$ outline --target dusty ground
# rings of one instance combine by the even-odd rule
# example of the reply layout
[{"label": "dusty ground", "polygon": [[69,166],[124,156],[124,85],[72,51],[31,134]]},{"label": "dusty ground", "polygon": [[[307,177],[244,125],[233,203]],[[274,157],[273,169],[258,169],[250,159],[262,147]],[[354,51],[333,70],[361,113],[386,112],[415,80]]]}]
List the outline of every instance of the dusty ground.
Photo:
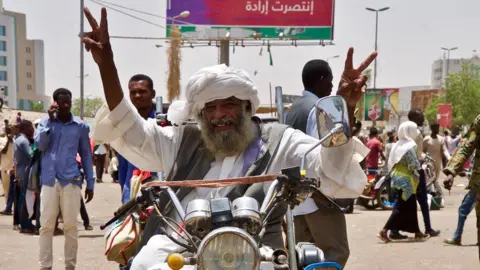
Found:
[{"label": "dusty ground", "polygon": [[[433,227],[442,231],[441,236],[422,243],[403,243],[381,244],[375,236],[379,229],[383,226],[389,215],[389,211],[366,211],[358,207],[353,214],[347,216],[351,255],[346,269],[361,270],[368,270],[383,269],[387,270],[424,269],[463,269],[480,269],[477,247],[473,246],[476,242],[475,217],[473,212],[467,221],[463,240],[465,246],[461,247],[445,246],[442,242],[445,237],[451,237],[457,222],[457,210],[465,192],[464,187],[455,187],[451,194],[447,196],[445,209],[431,212]],[[78,262],[78,270],[96,269],[94,270],[114,270],[119,268],[113,263],[107,262],[103,254],[104,250],[104,242],[103,235],[98,226],[110,218],[120,201],[120,189],[118,185],[110,183],[109,177],[104,176],[106,183],[96,185],[95,198],[87,207],[94,230],[88,232],[83,230],[82,222],[78,222],[80,230]],[[0,269],[38,269],[37,257],[38,249],[38,236],[22,235],[12,230],[12,217],[0,216],[0,255]],[[63,260],[63,236],[56,236],[54,240],[54,270],[64,269]],[[466,184],[466,179],[457,180],[456,184]],[[4,199],[0,198],[0,209],[4,209]],[[419,219],[423,228],[423,221],[419,212]]]}]

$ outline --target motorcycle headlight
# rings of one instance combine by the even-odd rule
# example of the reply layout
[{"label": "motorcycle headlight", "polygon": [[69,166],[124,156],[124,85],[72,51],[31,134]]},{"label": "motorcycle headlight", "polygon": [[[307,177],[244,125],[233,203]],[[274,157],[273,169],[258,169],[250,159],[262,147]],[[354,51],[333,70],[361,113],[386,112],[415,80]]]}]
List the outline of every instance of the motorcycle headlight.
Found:
[{"label": "motorcycle headlight", "polygon": [[211,270],[221,269],[236,270],[258,270],[260,265],[260,251],[256,242],[249,234],[242,230],[234,227],[224,227],[213,231],[204,238],[200,244],[197,255],[197,265],[198,269]]}]

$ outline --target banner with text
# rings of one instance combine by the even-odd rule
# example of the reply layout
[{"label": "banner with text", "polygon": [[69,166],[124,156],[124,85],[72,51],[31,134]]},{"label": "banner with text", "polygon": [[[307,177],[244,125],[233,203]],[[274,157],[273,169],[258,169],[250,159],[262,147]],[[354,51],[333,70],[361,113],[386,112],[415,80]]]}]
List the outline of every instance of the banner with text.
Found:
[{"label": "banner with text", "polygon": [[[187,37],[208,38],[218,38],[223,29],[230,31],[230,38],[236,38],[253,37],[253,34],[262,34],[262,38],[277,38],[281,35],[286,38],[295,37],[299,39],[312,39],[333,40],[334,0],[281,0],[277,1],[267,0],[255,0],[251,1],[241,0],[169,0],[167,6],[167,25],[178,24],[182,33]],[[182,12],[189,10],[190,16],[181,19],[177,19]]]}]

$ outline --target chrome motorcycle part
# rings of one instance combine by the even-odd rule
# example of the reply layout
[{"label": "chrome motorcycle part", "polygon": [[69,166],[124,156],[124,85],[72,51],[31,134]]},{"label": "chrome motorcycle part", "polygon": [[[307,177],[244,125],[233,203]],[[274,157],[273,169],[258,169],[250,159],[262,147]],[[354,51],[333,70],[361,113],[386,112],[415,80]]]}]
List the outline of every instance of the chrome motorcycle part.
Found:
[{"label": "chrome motorcycle part", "polygon": [[286,250],[280,249],[278,249],[274,251],[272,257],[272,261],[275,266],[275,269],[288,269],[288,254]]},{"label": "chrome motorcycle part", "polygon": [[185,230],[192,235],[202,238],[206,236],[211,230],[211,215],[210,202],[206,200],[202,199],[196,199],[187,204],[185,220]]},{"label": "chrome motorcycle part", "polygon": [[261,228],[261,222],[258,203],[256,199],[249,197],[240,197],[233,201],[232,206],[232,213],[234,221],[233,224],[236,227],[242,228],[252,235],[255,235],[259,233]]},{"label": "chrome motorcycle part", "polygon": [[248,233],[241,229],[233,227],[224,227],[213,231],[206,236],[199,245],[197,256],[197,268],[203,270],[218,270],[222,269],[229,270],[258,270],[260,266],[261,258],[259,247],[253,238]]},{"label": "chrome motorcycle part", "polygon": [[324,254],[322,250],[316,247],[313,243],[301,242],[296,245],[295,249],[297,253],[298,261],[298,265],[300,269],[302,269],[308,266],[308,265],[325,261]]}]

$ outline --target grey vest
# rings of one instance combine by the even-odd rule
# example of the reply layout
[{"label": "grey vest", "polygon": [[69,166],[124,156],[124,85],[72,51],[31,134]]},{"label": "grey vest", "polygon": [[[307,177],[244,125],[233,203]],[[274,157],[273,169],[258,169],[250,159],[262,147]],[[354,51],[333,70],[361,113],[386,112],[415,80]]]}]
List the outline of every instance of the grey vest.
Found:
[{"label": "grey vest", "polygon": [[[167,177],[168,181],[191,180],[196,180],[203,179],[209,170],[214,157],[205,147],[201,135],[199,128],[196,126],[186,126],[184,132],[181,144],[174,165]],[[259,119],[255,117],[253,119],[260,131],[260,144],[257,148],[258,141],[254,141],[247,150],[248,152],[256,151],[254,158],[249,160],[245,156],[244,163],[249,168],[244,168],[245,176],[263,175],[269,167],[272,158],[276,153],[284,132],[289,126],[278,124],[269,124],[263,125]],[[255,185],[240,185],[235,187],[227,196],[229,199],[233,200],[243,195]],[[181,201],[191,190],[191,188],[178,188],[177,195]],[[261,203],[263,200],[258,194],[254,193],[256,199]],[[263,187],[263,184],[258,185]]]},{"label": "grey vest", "polygon": [[293,103],[290,109],[287,114],[285,124],[289,125],[295,129],[301,130],[302,132],[306,133],[306,129],[307,125],[308,117],[311,110],[316,104],[318,97],[309,95],[300,97]]},{"label": "grey vest", "polygon": [[[174,166],[167,177],[168,181],[195,180],[203,179],[209,170],[214,157],[208,151],[205,147],[201,135],[200,131],[197,126],[186,126]],[[245,176],[250,176],[263,175],[268,169],[272,160],[276,153],[284,132],[289,126],[278,124],[262,124],[258,117],[251,118],[256,124],[260,132],[260,145],[258,153],[251,159],[244,157],[244,168]],[[275,249],[284,247],[281,224],[287,208],[287,204],[281,203],[272,214],[262,241]],[[227,197],[232,201],[238,197],[245,196],[255,198],[261,205],[265,197],[263,183],[248,185],[237,185],[228,193]],[[139,247],[137,252],[147,243],[149,238],[157,233],[158,227],[163,224],[157,215],[152,214],[148,221]],[[166,215],[173,209],[168,196],[164,196],[160,198],[160,209],[164,209],[162,212]],[[182,187],[174,189],[180,201],[193,189],[191,188]],[[253,144],[258,142],[258,140],[252,143],[244,154],[248,152],[255,148]]]}]

